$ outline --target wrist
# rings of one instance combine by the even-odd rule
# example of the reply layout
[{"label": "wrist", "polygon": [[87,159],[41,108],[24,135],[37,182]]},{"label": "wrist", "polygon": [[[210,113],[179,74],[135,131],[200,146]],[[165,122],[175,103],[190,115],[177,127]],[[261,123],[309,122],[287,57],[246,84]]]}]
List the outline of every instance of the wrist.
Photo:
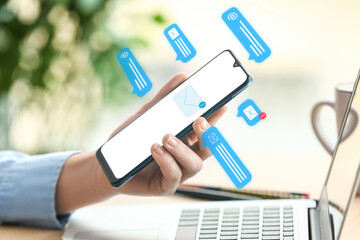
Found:
[{"label": "wrist", "polygon": [[88,181],[88,186],[100,197],[106,199],[116,194],[115,190],[110,183],[96,157],[96,151],[90,151],[88,152],[84,152],[79,154],[78,159],[79,163],[84,171],[86,176],[84,181]]},{"label": "wrist", "polygon": [[95,177],[95,183],[97,190],[98,188],[99,193],[105,196],[110,197],[115,195],[118,194],[118,191],[112,186],[105,173],[103,169],[97,159],[96,156],[95,152],[94,151],[92,156],[91,157],[91,161],[94,166],[96,179]]},{"label": "wrist", "polygon": [[104,200],[116,194],[116,193],[107,179],[96,158],[94,150],[90,152],[84,152],[73,155],[67,159],[60,174],[56,191],[56,208],[58,214],[68,213],[78,208]]}]

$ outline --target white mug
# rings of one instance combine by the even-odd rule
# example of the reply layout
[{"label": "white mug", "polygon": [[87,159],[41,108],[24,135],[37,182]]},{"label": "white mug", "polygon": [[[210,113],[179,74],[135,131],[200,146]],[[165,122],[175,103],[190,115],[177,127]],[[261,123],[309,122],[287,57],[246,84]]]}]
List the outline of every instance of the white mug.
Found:
[{"label": "white mug", "polygon": [[[315,105],[312,110],[311,119],[313,129],[317,138],[322,145],[328,153],[332,155],[335,147],[334,143],[338,141],[332,141],[327,137],[326,130],[320,126],[319,116],[322,109],[327,106],[333,109],[336,113],[337,131],[339,133],[341,126],[347,107],[351,94],[353,90],[354,83],[344,83],[336,86],[335,91],[335,102],[330,101],[326,101],[320,102]],[[347,121],[345,128],[343,132],[341,141],[345,140],[353,131],[356,127],[358,122],[358,115],[354,109],[350,109],[349,115]]]}]

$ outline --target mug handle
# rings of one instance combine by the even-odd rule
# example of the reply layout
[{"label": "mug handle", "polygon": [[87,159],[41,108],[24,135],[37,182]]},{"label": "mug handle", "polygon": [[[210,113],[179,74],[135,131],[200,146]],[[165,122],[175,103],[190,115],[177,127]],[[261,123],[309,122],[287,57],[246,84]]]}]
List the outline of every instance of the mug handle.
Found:
[{"label": "mug handle", "polygon": [[325,132],[323,128],[320,126],[319,119],[319,115],[320,111],[324,106],[328,106],[334,109],[335,110],[335,102],[325,101],[324,102],[320,102],[315,105],[312,110],[311,116],[311,120],[312,126],[316,136],[321,144],[330,155],[332,155],[333,151],[333,147],[329,142],[325,140],[324,135],[325,137]]},{"label": "mug handle", "polygon": [[343,132],[341,141],[343,141],[348,137],[351,135],[351,134],[355,129],[357,125],[358,121],[358,115],[355,109],[351,108],[349,112],[348,118],[347,119],[346,126]]}]

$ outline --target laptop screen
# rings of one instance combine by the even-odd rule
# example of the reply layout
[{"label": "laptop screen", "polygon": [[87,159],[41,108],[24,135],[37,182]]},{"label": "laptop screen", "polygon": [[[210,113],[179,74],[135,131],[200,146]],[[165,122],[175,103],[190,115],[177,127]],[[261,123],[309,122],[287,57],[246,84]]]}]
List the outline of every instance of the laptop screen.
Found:
[{"label": "laptop screen", "polygon": [[360,124],[354,124],[360,116],[360,92],[358,84],[359,80],[358,78],[355,84],[348,87],[354,86],[353,88],[355,92],[350,99],[351,108],[347,111],[348,113],[346,123],[342,128],[342,141],[338,144],[338,148],[334,152],[333,161],[330,172],[327,179],[326,185],[329,203],[330,203],[330,208],[334,207],[340,211],[340,217],[333,217],[333,224],[335,227],[335,239],[337,239],[340,229],[344,219],[342,216],[345,214],[353,194],[356,183],[360,160],[360,153],[359,149],[360,137]]}]

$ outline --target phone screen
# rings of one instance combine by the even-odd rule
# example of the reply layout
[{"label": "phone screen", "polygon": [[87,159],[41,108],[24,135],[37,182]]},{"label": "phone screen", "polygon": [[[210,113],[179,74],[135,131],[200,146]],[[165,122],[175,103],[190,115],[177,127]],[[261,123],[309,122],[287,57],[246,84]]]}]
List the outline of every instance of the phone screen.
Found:
[{"label": "phone screen", "polygon": [[244,70],[239,65],[235,66],[236,60],[230,51],[224,51],[176,88],[160,101],[103,145],[100,150],[109,167],[116,178],[122,178],[149,157],[152,144],[157,143],[162,145],[162,137],[168,133],[176,135],[198,118],[225,98],[231,94],[248,80],[248,76]]}]

